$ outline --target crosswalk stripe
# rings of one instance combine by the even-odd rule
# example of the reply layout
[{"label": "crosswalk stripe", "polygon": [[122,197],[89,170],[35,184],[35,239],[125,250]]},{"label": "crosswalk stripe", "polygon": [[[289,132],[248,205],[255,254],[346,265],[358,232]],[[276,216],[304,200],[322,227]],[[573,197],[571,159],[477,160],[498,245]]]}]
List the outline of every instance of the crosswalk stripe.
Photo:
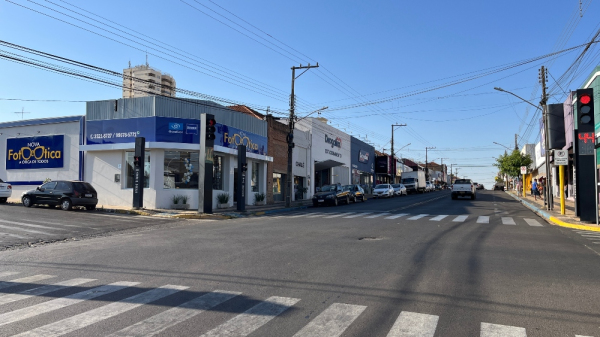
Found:
[{"label": "crosswalk stripe", "polygon": [[377,214],[365,217],[366,218],[376,218],[382,216],[388,215],[392,213],[379,213],[381,214]]},{"label": "crosswalk stripe", "polygon": [[[4,228],[5,229],[22,231],[31,233],[49,235],[53,235],[49,233],[36,230],[28,229],[24,228],[7,226],[3,225],[0,225],[0,228]],[[1,222],[7,222],[5,221],[0,221]]]},{"label": "crosswalk stripe", "polygon": [[438,216],[431,218],[430,221],[440,221],[447,217],[449,215],[438,215]]},{"label": "crosswalk stripe", "polygon": [[7,277],[5,276],[10,276],[14,275],[19,274],[19,272],[5,271],[4,272],[0,272],[0,278]]},{"label": "crosswalk stripe", "polygon": [[308,218],[313,218],[329,215],[337,214],[337,212],[333,213],[313,213],[313,215],[310,215],[306,217]]},{"label": "crosswalk stripe", "polygon": [[28,307],[1,314],[0,315],[0,326],[8,324],[36,316],[45,313],[56,310],[88,300],[111,293],[139,284],[139,282],[118,282],[98,287],[64,297],[52,300]]},{"label": "crosswalk stripe", "polygon": [[385,219],[396,219],[401,217],[404,216],[408,215],[408,213],[400,213],[402,214],[398,214],[391,216],[385,217]]},{"label": "crosswalk stripe", "polygon": [[13,337],[51,337],[60,336],[80,329],[131,310],[143,305],[150,303],[188,288],[187,286],[170,285],[166,285],[130,297],[117,302],[111,303],[59,321],[19,334]]},{"label": "crosswalk stripe", "polygon": [[543,225],[541,224],[535,219],[524,218],[524,219],[528,224],[530,226],[539,227],[543,227]]},{"label": "crosswalk stripe", "polygon": [[356,212],[344,212],[346,213],[342,213],[335,215],[327,216],[324,218],[334,218],[342,216],[354,214]]},{"label": "crosswalk stripe", "polygon": [[13,237],[21,239],[25,239],[27,238],[19,235],[18,235],[10,233],[0,233],[0,235]]},{"label": "crosswalk stripe", "polygon": [[428,216],[428,214],[419,214],[419,215],[408,218],[407,220],[417,220],[422,218],[426,216]]},{"label": "crosswalk stripe", "polygon": [[403,311],[395,322],[387,337],[434,337],[435,332],[439,317],[435,315],[421,314],[420,313],[408,312]]},{"label": "crosswalk stripe", "polygon": [[482,223],[486,224],[489,223],[490,219],[490,217],[488,216],[479,216],[477,220],[477,223]]},{"label": "crosswalk stripe", "polygon": [[468,217],[468,215],[461,215],[459,216],[458,216],[451,221],[455,222],[464,222]]},{"label": "crosswalk stripe", "polygon": [[0,289],[2,289],[14,286],[20,285],[24,283],[34,282],[46,279],[56,277],[53,275],[48,275],[40,274],[38,275],[37,275],[16,279],[10,281],[0,282]]},{"label": "crosswalk stripe", "polygon": [[592,336],[587,336],[579,335],[575,335],[575,337],[594,337]]},{"label": "crosswalk stripe", "polygon": [[373,213],[371,212],[362,212],[364,213],[353,214],[355,215],[346,216],[343,218],[354,218],[367,215]]},{"label": "crosswalk stripe", "polygon": [[69,280],[60,282],[53,285],[47,285],[36,288],[30,289],[19,293],[13,294],[8,294],[0,296],[0,305],[1,305],[21,300],[35,296],[39,296],[56,291],[96,280],[94,279],[77,278]]},{"label": "crosswalk stripe", "polygon": [[366,308],[366,306],[354,305],[338,303],[335,303],[330,306],[296,334],[293,337],[336,337],[341,335],[348,327]]},{"label": "crosswalk stripe", "polygon": [[513,218],[509,217],[502,217],[502,224],[505,225],[516,225],[516,224]]},{"label": "crosswalk stripe", "polygon": [[481,330],[480,337],[526,337],[526,332],[525,328],[509,326],[487,323],[481,322]]},{"label": "crosswalk stripe", "polygon": [[189,319],[230,299],[241,294],[241,292],[236,292],[217,290],[216,291],[206,294],[184,303],[176,307],[160,313],[126,328],[112,334],[106,337],[149,337],[160,333],[170,327]]},{"label": "crosswalk stripe", "polygon": [[272,296],[265,301],[255,306],[240,314],[203,335],[200,337],[223,337],[246,336],[262,326],[272,319],[288,309],[301,299]]},{"label": "crosswalk stripe", "polygon": [[600,234],[581,234],[581,236],[585,237],[589,237],[591,238],[596,237],[600,237]]},{"label": "crosswalk stripe", "polygon": [[32,224],[20,222],[11,221],[7,220],[0,219],[0,222],[4,223],[13,224],[21,226],[37,228],[44,229],[58,230],[62,230],[64,231],[66,229],[60,229],[52,227],[45,226]]}]

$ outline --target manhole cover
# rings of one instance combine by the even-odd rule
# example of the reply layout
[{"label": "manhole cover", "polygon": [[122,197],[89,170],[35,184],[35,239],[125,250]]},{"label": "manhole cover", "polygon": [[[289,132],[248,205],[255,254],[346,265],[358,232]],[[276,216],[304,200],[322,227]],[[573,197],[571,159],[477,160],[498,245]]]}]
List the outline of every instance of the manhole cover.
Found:
[{"label": "manhole cover", "polygon": [[357,240],[367,240],[365,241],[372,240],[381,240],[384,238],[380,237],[361,237]]}]

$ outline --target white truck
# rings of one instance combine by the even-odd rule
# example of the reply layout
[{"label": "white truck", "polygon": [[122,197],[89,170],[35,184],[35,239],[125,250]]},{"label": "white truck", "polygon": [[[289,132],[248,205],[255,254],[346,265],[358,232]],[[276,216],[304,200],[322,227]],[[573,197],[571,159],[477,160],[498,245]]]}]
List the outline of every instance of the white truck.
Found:
[{"label": "white truck", "polygon": [[403,172],[401,175],[401,183],[406,187],[407,193],[424,193],[426,190],[426,183],[425,172],[421,171],[413,171],[411,172]]},{"label": "white truck", "polygon": [[472,200],[476,199],[476,188],[473,182],[469,179],[456,179],[453,185],[451,195],[452,200],[456,200],[459,196],[464,197],[466,196],[471,198]]}]

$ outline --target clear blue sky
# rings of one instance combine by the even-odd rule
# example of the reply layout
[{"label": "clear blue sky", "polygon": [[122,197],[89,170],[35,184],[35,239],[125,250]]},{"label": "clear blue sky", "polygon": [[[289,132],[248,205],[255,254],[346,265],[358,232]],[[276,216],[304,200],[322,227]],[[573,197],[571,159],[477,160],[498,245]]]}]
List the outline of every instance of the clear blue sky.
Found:
[{"label": "clear blue sky", "polygon": [[[400,154],[415,160],[425,161],[425,147],[437,147],[429,152],[429,159],[459,165],[459,175],[465,175],[490,187],[497,170],[490,164],[505,150],[494,141],[514,148],[514,135],[519,133],[519,144],[539,142],[539,112],[528,132],[534,111],[512,96],[492,90],[496,85],[538,104],[541,92],[538,80],[538,68],[545,64],[554,78],[559,79],[580,53],[582,49],[498,72],[499,66],[508,65],[588,42],[598,28],[599,3],[583,0],[583,17],[579,17],[579,0],[523,1],[434,1],[424,2],[392,1],[242,1],[193,0],[177,1],[78,1],[10,0],[20,4],[90,30],[86,31],[8,2],[0,2],[1,40],[118,71],[126,68],[129,61],[134,65],[145,63],[147,49],[150,65],[175,76],[177,87],[252,105],[258,108],[269,106],[276,111],[287,112],[292,66],[318,61],[322,68],[309,71],[296,81],[296,93],[302,105],[297,109],[300,115],[325,106],[330,106],[323,114],[332,124],[356,136],[366,137],[380,149],[389,149],[390,123],[407,123],[408,127],[399,128],[395,134],[396,149],[410,143]],[[16,111],[26,110],[25,119],[85,114],[85,103],[12,101],[5,99],[60,100],[84,101],[119,98],[122,90],[0,60],[3,79],[0,83],[0,121],[20,120]],[[576,89],[599,62],[599,49],[594,45],[574,75],[558,82],[564,90]],[[107,19],[148,36],[132,36],[110,29],[98,15]],[[566,97],[549,76],[550,103],[562,102]],[[482,74],[485,68],[492,74],[440,89],[435,89],[451,82]],[[138,48],[133,48],[93,33],[99,33]],[[384,102],[353,108],[349,106],[374,101]],[[228,75],[214,73],[215,69],[226,71]],[[103,21],[98,23],[80,15]],[[121,35],[104,32],[101,27]]]}]

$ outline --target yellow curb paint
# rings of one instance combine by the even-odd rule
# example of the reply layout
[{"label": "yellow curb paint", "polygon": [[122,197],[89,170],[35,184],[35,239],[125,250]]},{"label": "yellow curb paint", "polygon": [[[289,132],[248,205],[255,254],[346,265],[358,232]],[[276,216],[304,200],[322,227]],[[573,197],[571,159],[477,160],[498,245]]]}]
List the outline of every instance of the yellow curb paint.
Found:
[{"label": "yellow curb paint", "polygon": [[559,226],[570,228],[585,230],[600,232],[600,227],[594,227],[582,225],[579,225],[567,223],[556,218],[552,216],[551,215],[550,220],[550,221]]},{"label": "yellow curb paint", "polygon": [[265,212],[263,211],[259,212],[257,212],[254,214],[258,216],[261,215],[265,215]]}]

